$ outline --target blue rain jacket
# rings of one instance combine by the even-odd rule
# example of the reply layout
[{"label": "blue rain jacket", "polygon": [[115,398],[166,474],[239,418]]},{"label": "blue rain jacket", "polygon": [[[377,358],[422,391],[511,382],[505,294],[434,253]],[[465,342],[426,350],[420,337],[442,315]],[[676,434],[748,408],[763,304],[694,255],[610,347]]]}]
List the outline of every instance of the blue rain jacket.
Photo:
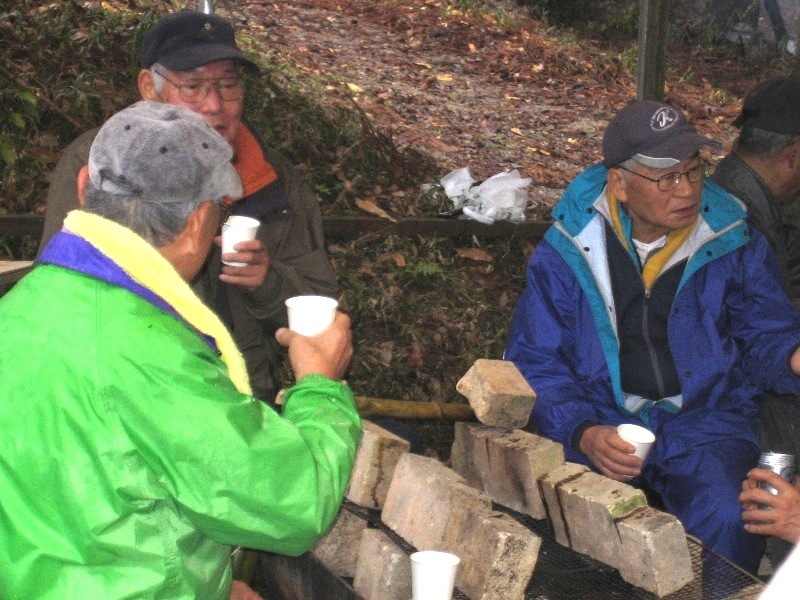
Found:
[{"label": "blue rain jacket", "polygon": [[[668,510],[681,518],[687,530],[739,564],[752,569],[751,541],[714,540],[743,534],[736,496],[746,473],[757,461],[760,414],[757,397],[764,389],[800,393],[800,379],[790,372],[789,357],[800,342],[800,314],[785,294],[779,264],[763,236],[746,225],[743,205],[711,181],[704,182],[699,225],[674,258],[689,257],[668,320],[668,339],[682,388],[683,404],[679,410],[665,402],[632,415],[623,406],[615,315],[605,248],[603,219],[608,215],[605,193],[606,169],[598,164],[578,176],[553,210],[554,223],[531,258],[527,272],[527,284],[513,318],[505,358],[514,362],[538,395],[531,419],[539,433],[564,444],[567,459],[592,466],[587,457],[572,445],[573,434],[584,422],[612,425],[628,422],[650,427],[658,437],[640,481],[660,494]],[[727,512],[734,532],[700,532],[708,514]],[[624,228],[630,236],[630,218],[621,210]]]}]

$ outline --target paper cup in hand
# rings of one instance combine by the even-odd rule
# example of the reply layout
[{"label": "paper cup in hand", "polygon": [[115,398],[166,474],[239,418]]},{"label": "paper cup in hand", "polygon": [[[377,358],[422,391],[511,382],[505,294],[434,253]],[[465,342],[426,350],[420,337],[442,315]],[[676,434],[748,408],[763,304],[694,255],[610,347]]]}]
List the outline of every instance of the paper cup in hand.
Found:
[{"label": "paper cup in hand", "polygon": [[437,551],[420,551],[410,555],[412,576],[412,600],[451,600],[453,592],[457,568],[460,563],[459,557],[453,554]]},{"label": "paper cup in hand", "polygon": [[636,448],[634,454],[644,460],[651,448],[655,440],[654,434],[646,428],[633,424],[622,424],[617,427],[618,434],[621,438],[628,442]]},{"label": "paper cup in hand", "polygon": [[323,296],[311,295],[302,295],[287,299],[285,303],[287,308],[289,328],[294,331],[305,336],[314,336],[325,330],[334,320],[338,303],[335,299]]},{"label": "paper cup in hand", "polygon": [[[234,215],[229,217],[222,226],[222,254],[236,252],[234,246],[240,242],[255,239],[258,228],[260,224],[258,220],[249,217],[237,215]],[[223,264],[239,267],[246,266],[246,263],[226,261],[222,260]]]}]

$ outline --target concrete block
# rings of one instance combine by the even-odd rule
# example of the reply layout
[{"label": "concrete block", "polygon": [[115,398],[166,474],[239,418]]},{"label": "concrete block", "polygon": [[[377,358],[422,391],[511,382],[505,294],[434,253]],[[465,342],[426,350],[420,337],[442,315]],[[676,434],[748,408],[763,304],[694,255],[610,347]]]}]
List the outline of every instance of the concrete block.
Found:
[{"label": "concrete block", "polygon": [[461,562],[456,579],[456,587],[473,600],[522,600],[538,558],[541,540],[536,534],[508,515],[483,509],[466,511],[451,520],[443,546],[445,550],[460,556]]},{"label": "concrete block", "polygon": [[412,596],[410,559],[406,553],[384,532],[378,529],[365,529],[362,534],[353,584],[354,589],[366,600],[409,600]]},{"label": "concrete block", "polygon": [[528,432],[467,423],[460,423],[455,429],[455,436],[451,458],[453,469],[464,477],[468,483],[486,492],[495,502],[537,519],[544,519],[547,515],[538,480],[546,474],[564,464],[564,454],[562,445],[545,438]]},{"label": "concrete block", "polygon": [[617,521],[617,528],[621,544],[619,571],[625,581],[663,597],[680,589],[694,579],[691,558],[684,528],[676,517],[646,506]]},{"label": "concrete block", "polygon": [[616,521],[630,514],[638,508],[647,506],[647,500],[642,491],[593,472],[588,472],[557,487],[563,515],[567,526],[571,546],[574,550],[588,555],[597,560],[615,568],[619,567],[621,543],[616,526]]},{"label": "concrete block", "polygon": [[363,432],[346,496],[351,501],[357,505],[369,508],[382,508],[397,463],[402,455],[410,452],[410,442],[379,426],[367,420],[362,420]]},{"label": "concrete block", "polygon": [[545,504],[547,516],[554,531],[555,540],[560,544],[566,547],[571,547],[569,535],[558,492],[559,487],[589,471],[589,467],[579,464],[569,462],[551,471],[539,480],[540,487]]},{"label": "concrete block", "polygon": [[341,577],[354,577],[358,557],[359,545],[362,533],[367,527],[367,521],[345,509],[341,509],[334,523],[327,533],[318,541],[311,551],[320,562],[325,565],[328,570]]},{"label": "concrete block", "polygon": [[521,428],[527,424],[536,399],[536,394],[513,363],[509,361],[484,359],[478,359],[456,385],[456,390],[467,398],[479,421],[487,425],[510,428]]},{"label": "concrete block", "polygon": [[462,477],[435,459],[413,454],[405,454],[399,460],[388,491],[381,518],[386,525],[419,550],[440,550],[448,523],[451,518],[458,518],[461,513],[471,510],[491,510],[491,500],[486,494],[468,485]]}]

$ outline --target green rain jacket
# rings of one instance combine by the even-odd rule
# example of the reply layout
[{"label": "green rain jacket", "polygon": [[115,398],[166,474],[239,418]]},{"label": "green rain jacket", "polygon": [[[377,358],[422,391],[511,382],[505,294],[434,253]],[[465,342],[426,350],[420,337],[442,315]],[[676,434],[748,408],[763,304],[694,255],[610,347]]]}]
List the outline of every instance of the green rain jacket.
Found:
[{"label": "green rain jacket", "polygon": [[142,598],[227,598],[230,590],[232,545],[241,545],[295,556],[307,550],[333,522],[345,492],[360,435],[360,421],[349,389],[322,376],[309,375],[288,391],[282,417],[261,402],[236,391],[216,351],[186,323],[125,288],[60,266],[39,265],[0,301],[0,595],[1,599]]}]

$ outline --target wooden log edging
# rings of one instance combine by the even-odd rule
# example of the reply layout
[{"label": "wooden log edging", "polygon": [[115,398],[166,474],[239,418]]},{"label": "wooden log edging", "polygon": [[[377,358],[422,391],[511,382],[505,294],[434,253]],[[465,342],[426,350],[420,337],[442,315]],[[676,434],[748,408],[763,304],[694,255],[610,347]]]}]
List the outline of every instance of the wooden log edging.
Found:
[{"label": "wooden log edging", "polygon": [[[353,237],[361,235],[397,235],[401,236],[420,235],[437,235],[445,237],[476,236],[482,238],[508,237],[514,235],[524,236],[534,241],[540,240],[549,226],[550,221],[527,221],[517,224],[506,221],[501,221],[488,225],[470,219],[410,218],[394,222],[386,219],[342,216],[323,216],[323,226],[326,237]],[[0,215],[0,235],[16,237],[26,236],[41,237],[44,223],[44,215]]]}]

